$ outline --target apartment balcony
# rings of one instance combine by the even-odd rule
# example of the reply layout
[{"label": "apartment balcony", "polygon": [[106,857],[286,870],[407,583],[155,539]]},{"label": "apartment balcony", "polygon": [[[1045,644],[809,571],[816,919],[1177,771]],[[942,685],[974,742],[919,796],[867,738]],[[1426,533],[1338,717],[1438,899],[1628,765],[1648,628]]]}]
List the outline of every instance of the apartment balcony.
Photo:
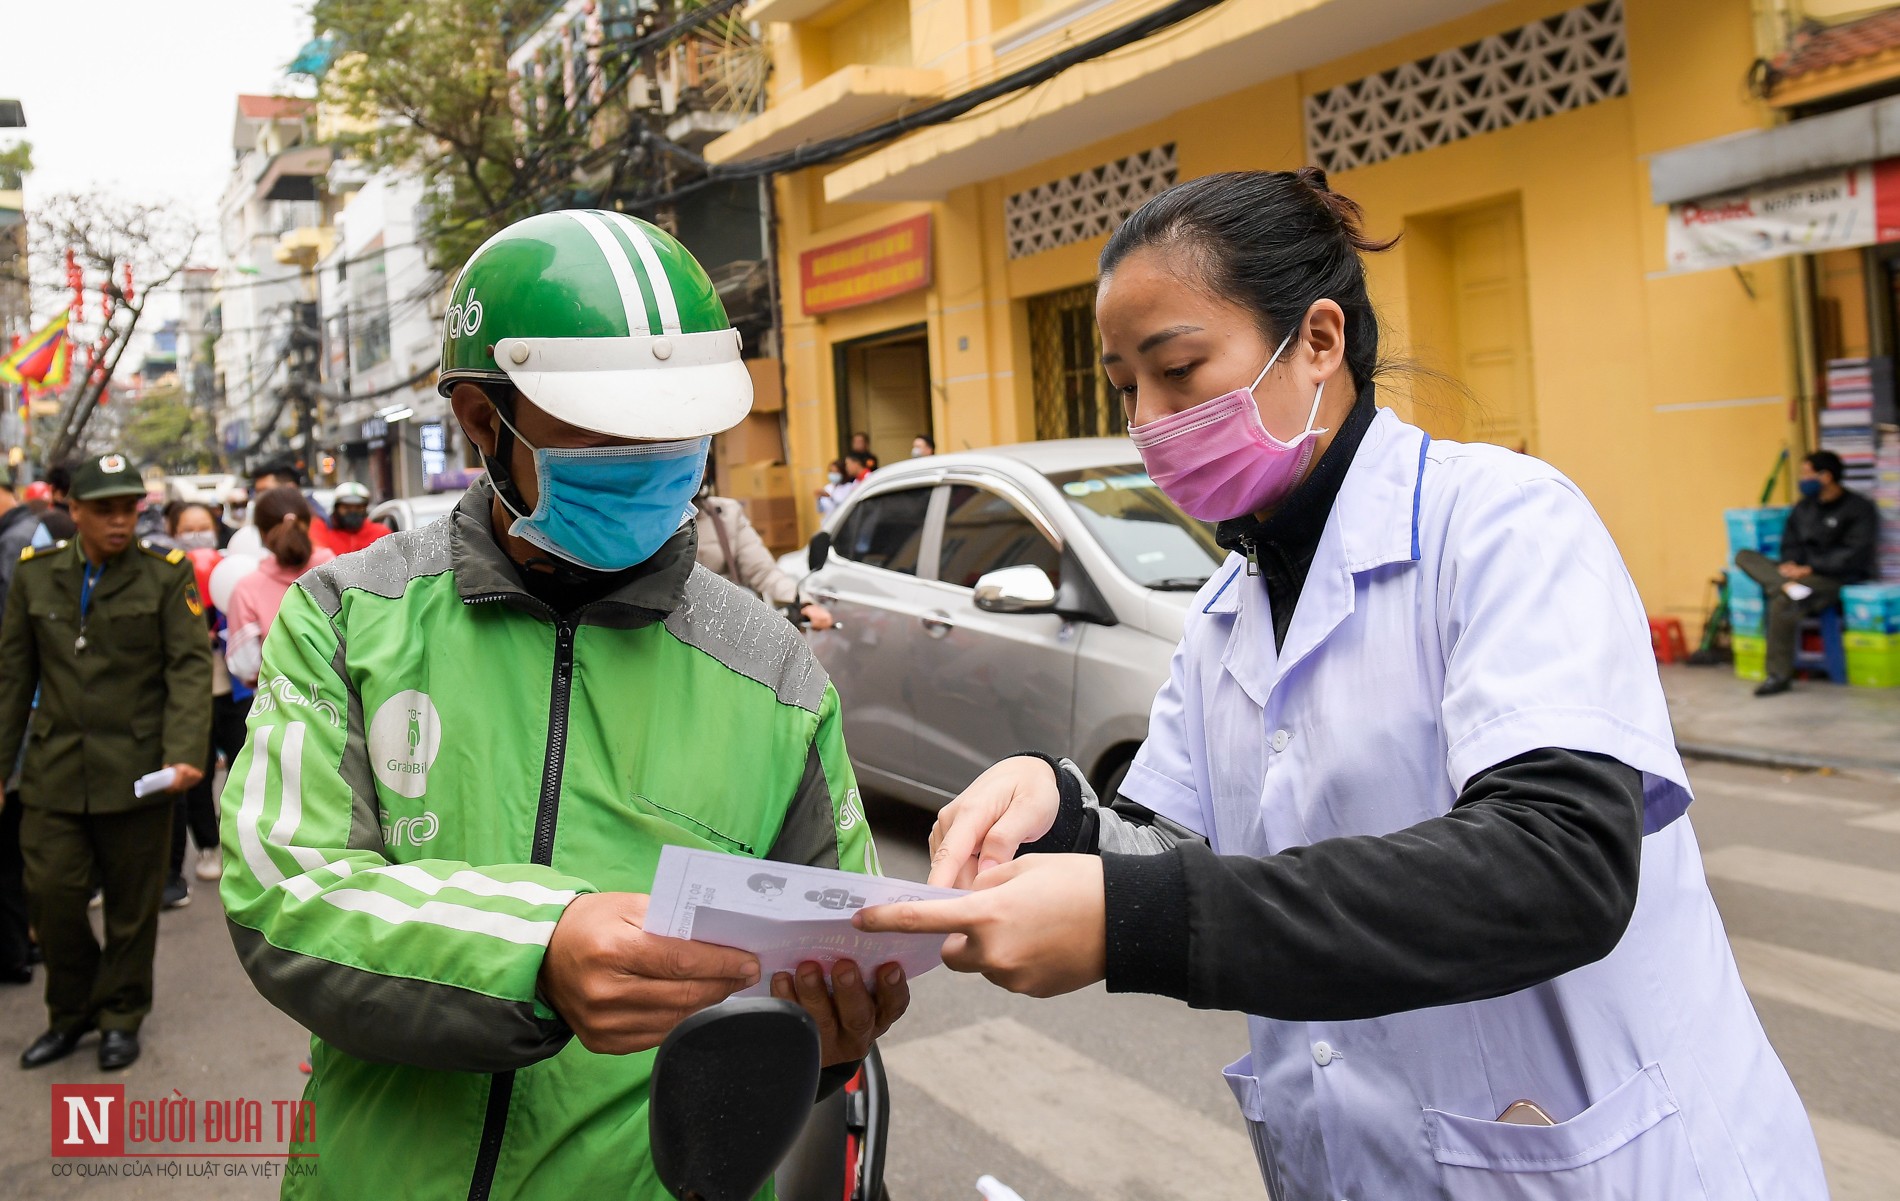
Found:
[{"label": "apartment balcony", "polygon": [[251,197],[256,201],[312,201],[318,198],[318,185],[329,170],[333,155],[329,146],[297,146],[269,157],[262,165]]},{"label": "apartment balcony", "polygon": [[944,80],[940,71],[905,67],[854,65],[837,71],[810,87],[795,93],[706,146],[705,157],[713,163],[736,163],[764,157],[808,143],[843,134],[897,114],[943,88]]}]

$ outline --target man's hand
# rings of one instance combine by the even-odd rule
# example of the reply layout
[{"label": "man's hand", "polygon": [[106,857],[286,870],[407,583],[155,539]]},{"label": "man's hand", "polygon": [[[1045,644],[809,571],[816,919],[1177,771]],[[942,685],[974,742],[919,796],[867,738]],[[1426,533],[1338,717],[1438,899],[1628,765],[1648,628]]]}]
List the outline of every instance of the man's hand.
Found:
[{"label": "man's hand", "polygon": [[168,765],[175,774],[174,782],[167,792],[180,793],[188,791],[203,780],[205,774],[201,768],[187,764],[180,763]]},{"label": "man's hand", "polygon": [[1812,574],[1812,568],[1792,562],[1783,562],[1778,567],[1779,574],[1785,579],[1798,581]]},{"label": "man's hand", "polygon": [[1019,846],[1047,835],[1059,815],[1060,799],[1055,774],[1045,761],[1020,755],[1000,761],[988,769],[940,811],[930,836],[931,864],[929,885],[969,889],[978,874],[1012,859]]},{"label": "man's hand", "polygon": [[801,612],[809,624],[810,628],[815,631],[821,631],[830,629],[836,624],[834,616],[829,610],[822,605],[814,603],[808,603],[802,607]]},{"label": "man's hand", "polygon": [[541,993],[568,1024],[584,1047],[598,1054],[629,1054],[657,1047],[679,1021],[757,982],[760,968],[752,954],[729,948],[647,934],[641,929],[649,899],[645,894],[602,893],[581,895],[567,905],[549,941],[538,980]]},{"label": "man's hand", "polygon": [[865,1058],[873,1042],[880,1038],[907,1009],[910,997],[907,981],[897,964],[885,964],[878,974],[878,994],[873,998],[855,963],[845,960],[834,965],[829,992],[820,965],[810,962],[802,964],[796,977],[782,971],[773,978],[771,990],[774,997],[801,1005],[817,1023],[822,1039],[822,1065],[828,1067]]},{"label": "man's hand", "polygon": [[859,910],[853,924],[867,932],[944,933],[943,963],[959,972],[977,972],[1008,990],[1042,998],[1065,994],[1102,980],[1105,974],[1106,944],[1105,889],[1102,862],[1096,855],[1038,854],[1008,863],[979,875],[972,894],[951,900],[896,903]]}]

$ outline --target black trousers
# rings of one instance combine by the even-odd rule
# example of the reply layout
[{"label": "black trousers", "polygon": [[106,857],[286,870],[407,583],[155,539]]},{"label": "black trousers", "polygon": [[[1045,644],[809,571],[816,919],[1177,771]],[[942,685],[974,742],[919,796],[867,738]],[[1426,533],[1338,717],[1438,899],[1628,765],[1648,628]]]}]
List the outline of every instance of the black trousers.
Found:
[{"label": "black trousers", "polygon": [[[22,813],[20,832],[31,921],[40,941],[46,972],[46,1000],[51,1030],[71,1031],[96,1021],[101,1029],[135,1031],[152,1008],[154,961],[173,805],[168,801],[120,813],[62,813],[28,805]],[[100,947],[88,916],[88,902],[96,880],[102,890],[105,945]]]},{"label": "black trousers", "polygon": [[193,843],[200,851],[219,847],[219,807],[214,785],[217,759],[222,752],[228,764],[234,764],[245,742],[248,706],[225,695],[214,697],[211,744],[204,770],[204,778],[198,785],[177,797],[171,837],[170,879],[181,879],[186,846],[186,833],[188,828]]},{"label": "black trousers", "polygon": [[22,802],[18,791],[5,794],[4,808],[0,808],[0,969],[13,969],[27,965],[29,952],[28,914],[23,877],[24,867],[20,844]]},{"label": "black trousers", "polygon": [[1763,587],[1766,594],[1766,673],[1771,678],[1792,678],[1800,623],[1806,616],[1821,612],[1840,603],[1841,581],[1812,574],[1798,581],[1812,590],[1811,595],[1798,602],[1787,596],[1782,587],[1789,581],[1780,576],[1777,564],[1757,551],[1741,551],[1736,556],[1736,565]]}]

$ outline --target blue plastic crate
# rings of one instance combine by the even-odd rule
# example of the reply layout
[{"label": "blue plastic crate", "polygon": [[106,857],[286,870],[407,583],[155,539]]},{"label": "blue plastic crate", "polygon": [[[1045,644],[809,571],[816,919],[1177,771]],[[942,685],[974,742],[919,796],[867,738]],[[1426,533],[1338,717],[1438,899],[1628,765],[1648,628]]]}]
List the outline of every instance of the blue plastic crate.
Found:
[{"label": "blue plastic crate", "polygon": [[1730,597],[1729,608],[1732,629],[1735,634],[1759,636],[1765,634],[1766,601],[1759,593],[1752,597]]},{"label": "blue plastic crate", "polygon": [[1847,628],[1854,631],[1885,634],[1900,633],[1900,585],[1888,584],[1865,584],[1843,587],[1841,597]]}]

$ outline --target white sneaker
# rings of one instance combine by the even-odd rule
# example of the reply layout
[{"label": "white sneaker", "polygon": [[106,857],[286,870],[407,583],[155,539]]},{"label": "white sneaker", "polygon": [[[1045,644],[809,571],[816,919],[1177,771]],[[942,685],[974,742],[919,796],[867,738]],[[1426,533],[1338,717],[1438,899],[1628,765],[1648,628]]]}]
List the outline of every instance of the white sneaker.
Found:
[{"label": "white sneaker", "polygon": [[103,896],[101,890],[95,889],[92,893],[88,903],[88,907],[94,909],[98,909],[102,907]]},{"label": "white sneaker", "polygon": [[221,879],[221,853],[218,848],[203,849],[198,852],[198,860],[195,870],[196,877],[202,881],[215,881]]}]

